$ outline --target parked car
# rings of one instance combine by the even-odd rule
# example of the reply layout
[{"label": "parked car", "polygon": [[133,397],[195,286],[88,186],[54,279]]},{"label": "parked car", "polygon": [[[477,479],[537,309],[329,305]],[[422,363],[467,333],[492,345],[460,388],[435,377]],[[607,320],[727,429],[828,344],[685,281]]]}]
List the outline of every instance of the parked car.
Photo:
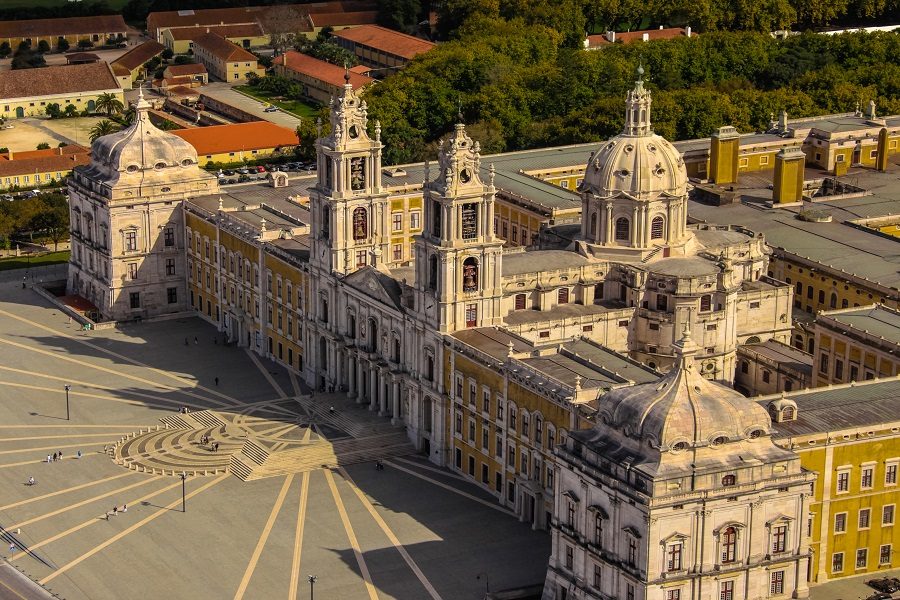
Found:
[{"label": "parked car", "polygon": [[246,182],[251,180],[251,177],[247,174],[241,174],[238,179],[238,182],[241,183]]},{"label": "parked car", "polygon": [[250,173],[250,171],[248,168],[244,167],[245,168],[238,169],[236,173],[241,174],[245,175]]},{"label": "parked car", "polygon": [[232,170],[225,170],[224,169],[223,174],[230,177],[231,176],[235,175],[235,172]]},{"label": "parked car", "polygon": [[271,105],[264,108],[264,112],[268,113],[277,112],[278,112],[279,109],[275,106]]},{"label": "parked car", "polygon": [[879,592],[868,597],[867,600],[892,600],[893,596],[889,593]]},{"label": "parked car", "polygon": [[256,168],[257,173],[264,173],[267,171],[266,167],[265,167],[261,165],[257,165]]},{"label": "parked car", "polygon": [[236,179],[232,178],[226,181],[227,184],[233,184],[237,183]]}]

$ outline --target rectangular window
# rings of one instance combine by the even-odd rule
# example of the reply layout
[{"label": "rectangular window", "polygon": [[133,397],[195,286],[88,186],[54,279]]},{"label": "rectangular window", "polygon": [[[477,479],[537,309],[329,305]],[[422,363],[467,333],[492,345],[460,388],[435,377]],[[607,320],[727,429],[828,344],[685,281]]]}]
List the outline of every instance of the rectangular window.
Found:
[{"label": "rectangular window", "polygon": [[130,306],[133,309],[139,309],[141,305],[140,302],[140,292],[133,292],[129,294]]},{"label": "rectangular window", "polygon": [[410,229],[415,230],[420,229],[420,225],[421,211],[412,211],[409,213],[410,221]]},{"label": "rectangular window", "polygon": [[167,301],[169,304],[173,304],[177,303],[177,287],[168,287],[167,290]]},{"label": "rectangular window", "polygon": [[771,573],[770,580],[770,595],[778,595],[783,594],[784,590],[784,570],[780,571],[775,571]]},{"label": "rectangular window", "polygon": [[896,463],[886,464],[885,477],[885,485],[897,485],[897,478],[898,464]]},{"label": "rectangular window", "polygon": [[465,308],[466,327],[475,327],[477,324],[477,304],[467,304]]},{"label": "rectangular window", "polygon": [[635,590],[633,585],[631,584],[626,584],[626,600],[635,600]]},{"label": "rectangular window", "polygon": [[837,493],[845,493],[849,491],[849,487],[850,471],[843,471],[838,473],[837,482]]},{"label": "rectangular window", "polygon": [[891,504],[883,507],[882,521],[882,525],[886,526],[894,524],[894,513],[895,505]]},{"label": "rectangular window", "polygon": [[864,508],[859,510],[858,519],[858,529],[868,529],[870,526],[870,518],[871,508]]},{"label": "rectangular window", "polygon": [[681,589],[680,588],[676,589],[666,590],[666,600],[681,600]]},{"label": "rectangular window", "polygon": [[128,278],[132,280],[136,280],[138,276],[138,272],[137,263],[128,263]]},{"label": "rectangular window", "polygon": [[474,420],[469,420],[468,436],[468,440],[470,443],[474,443],[476,435],[476,425]]},{"label": "rectangular window", "polygon": [[461,436],[462,432],[462,415],[460,412],[456,412],[455,417],[455,433]]},{"label": "rectangular window", "polygon": [[175,275],[175,259],[166,259],[166,275],[169,276]]},{"label": "rectangular window", "polygon": [[403,229],[403,214],[400,212],[392,213],[392,231],[397,232],[401,232]]},{"label": "rectangular window", "polygon": [[483,412],[490,413],[490,390],[484,389],[482,392],[482,408]]},{"label": "rectangular window", "polygon": [[364,267],[367,263],[367,254],[365,250],[360,250],[356,252],[356,267]]},{"label": "rectangular window", "polygon": [[843,378],[843,361],[839,359],[836,359],[834,365],[834,378],[839,380]]},{"label": "rectangular window", "polygon": [[861,477],[861,489],[871,489],[873,485],[873,476],[874,468],[870,467],[862,468]]},{"label": "rectangular window", "polygon": [[565,564],[566,568],[570,570],[573,569],[574,563],[574,549],[572,546],[566,545],[565,550]]},{"label": "rectangular window", "polygon": [[133,230],[125,231],[125,251],[137,251],[137,232]]},{"label": "rectangular window", "polygon": [[593,566],[593,576],[592,583],[593,587],[597,589],[601,588],[602,582],[602,569],[601,565],[595,563]]},{"label": "rectangular window", "polygon": [[834,520],[834,533],[842,533],[846,532],[846,521],[847,513],[836,513]]},{"label": "rectangular window", "polygon": [[679,542],[679,543],[668,544],[666,561],[667,567],[667,571],[677,571],[682,569],[682,556],[683,544]]},{"label": "rectangular window", "polygon": [[843,571],[843,552],[834,553],[832,557],[832,573],[839,573]]},{"label": "rectangular window", "polygon": [[827,374],[829,367],[829,357],[823,354],[820,358],[820,372]]},{"label": "rectangular window", "polygon": [[891,564],[891,544],[880,545],[879,558],[879,565]]},{"label": "rectangular window", "polygon": [[734,600],[734,581],[732,580],[721,582],[720,587],[720,600]]},{"label": "rectangular window", "polygon": [[167,247],[173,247],[175,244],[175,235],[174,228],[170,227],[166,227],[164,230],[164,245]]},{"label": "rectangular window", "polygon": [[773,527],[772,534],[772,553],[781,553],[786,551],[787,526],[784,525]]},{"label": "rectangular window", "polygon": [[867,564],[867,549],[858,549],[856,553],[856,569],[862,569],[866,568]]},{"label": "rectangular window", "polygon": [[403,258],[403,244],[392,244],[392,251],[393,261],[401,261]]}]

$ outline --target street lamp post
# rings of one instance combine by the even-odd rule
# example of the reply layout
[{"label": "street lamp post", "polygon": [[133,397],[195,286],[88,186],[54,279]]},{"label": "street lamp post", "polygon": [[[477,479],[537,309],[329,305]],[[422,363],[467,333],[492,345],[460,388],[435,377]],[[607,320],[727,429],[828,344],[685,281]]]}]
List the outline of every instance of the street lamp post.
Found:
[{"label": "street lamp post", "polygon": [[314,585],[317,580],[317,576],[315,575],[309,575],[308,577],[308,581],[310,585],[310,600],[314,600]]},{"label": "street lamp post", "polygon": [[185,513],[186,511],[186,506],[185,489],[186,473],[183,471],[180,476],[182,483],[182,512]]},{"label": "street lamp post", "polygon": [[69,392],[71,388],[70,384],[65,384],[64,387],[66,394],[66,413],[67,415],[66,420],[69,421],[70,419],[70,413]]}]

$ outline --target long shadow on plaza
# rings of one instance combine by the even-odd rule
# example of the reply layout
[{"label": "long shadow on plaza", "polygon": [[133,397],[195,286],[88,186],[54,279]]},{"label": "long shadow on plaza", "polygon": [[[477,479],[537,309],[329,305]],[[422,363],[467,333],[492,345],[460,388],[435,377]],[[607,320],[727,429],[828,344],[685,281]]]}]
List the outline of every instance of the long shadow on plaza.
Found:
[{"label": "long shadow on plaza", "polygon": [[[383,516],[425,576],[444,598],[483,598],[487,581],[493,591],[539,584],[543,581],[550,552],[550,539],[546,532],[537,531],[513,517],[397,471],[388,465],[385,471],[376,471],[371,464],[360,464],[346,468],[354,482],[376,507],[389,512]],[[395,548],[389,546],[365,551],[363,555],[376,587],[387,596],[399,598],[426,598],[427,594]],[[471,484],[456,480],[452,485],[474,496],[493,502],[492,498]],[[350,549],[333,550],[354,570],[358,569],[355,555]],[[433,539],[411,542],[417,533]],[[445,481],[452,481],[429,473],[429,477]],[[409,531],[404,531],[404,522],[409,523]]]}]

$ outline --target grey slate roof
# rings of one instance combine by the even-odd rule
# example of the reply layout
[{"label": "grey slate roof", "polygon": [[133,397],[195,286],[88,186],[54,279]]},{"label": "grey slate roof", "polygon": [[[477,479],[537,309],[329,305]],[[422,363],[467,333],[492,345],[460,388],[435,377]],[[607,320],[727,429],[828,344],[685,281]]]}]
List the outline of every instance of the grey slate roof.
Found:
[{"label": "grey slate roof", "polygon": [[824,317],[833,320],[850,328],[876,336],[882,337],[888,341],[900,345],[900,313],[880,305],[866,307],[862,307],[850,310],[843,310],[824,313]]}]

